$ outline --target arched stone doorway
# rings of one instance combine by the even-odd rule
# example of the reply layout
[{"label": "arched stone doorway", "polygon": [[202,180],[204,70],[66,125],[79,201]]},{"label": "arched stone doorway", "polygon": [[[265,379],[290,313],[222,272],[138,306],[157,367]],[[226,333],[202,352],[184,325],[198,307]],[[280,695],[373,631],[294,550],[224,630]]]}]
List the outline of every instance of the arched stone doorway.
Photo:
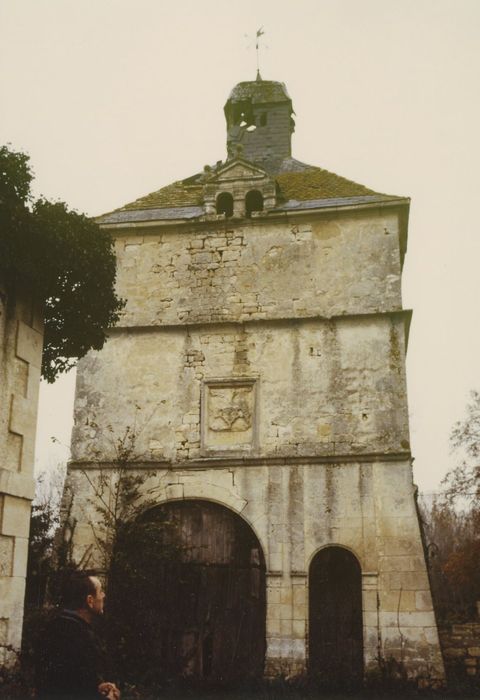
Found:
[{"label": "arched stone doorway", "polygon": [[[265,564],[262,549],[253,531],[240,517],[225,507],[207,501],[187,500],[167,503],[149,510],[137,522],[142,533],[140,545],[151,553],[145,558],[127,541],[123,544],[139,560],[128,587],[125,577],[132,562],[117,571],[117,584],[113,583],[113,598],[117,608],[121,597],[114,591],[124,591],[120,613],[128,617],[123,634],[131,639],[131,651],[125,657],[125,663],[132,664],[132,676],[148,677],[153,673],[157,678],[173,677],[219,683],[258,677],[263,673],[265,650]],[[125,612],[129,587],[137,608],[132,616]]]},{"label": "arched stone doorway", "polygon": [[332,546],[319,551],[313,559],[309,570],[309,671],[311,676],[320,682],[329,685],[347,687],[359,685],[363,677],[363,630],[362,607],[361,568],[356,556],[342,547]]}]

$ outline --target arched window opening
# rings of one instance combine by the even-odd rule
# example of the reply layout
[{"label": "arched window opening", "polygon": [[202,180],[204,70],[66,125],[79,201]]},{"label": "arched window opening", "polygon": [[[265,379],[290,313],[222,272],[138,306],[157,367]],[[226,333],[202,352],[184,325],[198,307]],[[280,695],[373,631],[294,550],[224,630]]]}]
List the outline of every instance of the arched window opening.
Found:
[{"label": "arched window opening", "polygon": [[264,207],[264,202],[262,193],[257,190],[252,190],[247,193],[245,201],[246,216],[250,218],[253,212],[263,211]]},{"label": "arched window opening", "polygon": [[235,105],[233,112],[233,124],[243,128],[251,125],[255,123],[253,111],[251,104],[247,102],[242,102]]},{"label": "arched window opening", "polygon": [[216,208],[217,214],[225,214],[226,217],[229,218],[233,216],[233,197],[230,193],[224,192],[218,195],[216,202]]}]

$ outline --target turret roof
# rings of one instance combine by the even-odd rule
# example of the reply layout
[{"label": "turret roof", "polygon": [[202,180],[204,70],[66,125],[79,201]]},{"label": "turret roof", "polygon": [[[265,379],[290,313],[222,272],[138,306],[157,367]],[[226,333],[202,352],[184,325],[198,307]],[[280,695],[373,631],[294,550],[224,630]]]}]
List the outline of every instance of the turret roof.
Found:
[{"label": "turret roof", "polygon": [[287,89],[284,83],[276,81],[262,80],[246,81],[238,83],[232,90],[227,101],[227,102],[237,102],[246,100],[250,100],[254,103],[262,103],[291,102]]}]

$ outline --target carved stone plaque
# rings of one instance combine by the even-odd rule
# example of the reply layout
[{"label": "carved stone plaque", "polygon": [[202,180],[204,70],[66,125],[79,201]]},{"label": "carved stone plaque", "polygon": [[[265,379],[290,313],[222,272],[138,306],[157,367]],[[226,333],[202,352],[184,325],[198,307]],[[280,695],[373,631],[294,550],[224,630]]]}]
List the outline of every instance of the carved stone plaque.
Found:
[{"label": "carved stone plaque", "polygon": [[254,446],[256,432],[255,427],[256,379],[244,378],[224,379],[206,380],[203,385],[202,408],[202,438],[203,448],[207,451],[242,451],[249,450]]}]

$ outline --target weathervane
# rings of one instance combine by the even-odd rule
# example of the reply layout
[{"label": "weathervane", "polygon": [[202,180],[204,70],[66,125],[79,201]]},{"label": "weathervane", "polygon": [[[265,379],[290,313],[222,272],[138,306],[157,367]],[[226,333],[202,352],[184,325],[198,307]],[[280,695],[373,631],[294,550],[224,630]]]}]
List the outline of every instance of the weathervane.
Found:
[{"label": "weathervane", "polygon": [[[260,60],[259,56],[260,52],[260,41],[261,37],[265,34],[263,27],[261,27],[256,31],[255,38],[256,60],[257,69],[257,73],[256,80],[262,80],[260,73]],[[244,35],[248,38],[250,38],[249,35]],[[268,48],[265,44],[263,48]]]}]

